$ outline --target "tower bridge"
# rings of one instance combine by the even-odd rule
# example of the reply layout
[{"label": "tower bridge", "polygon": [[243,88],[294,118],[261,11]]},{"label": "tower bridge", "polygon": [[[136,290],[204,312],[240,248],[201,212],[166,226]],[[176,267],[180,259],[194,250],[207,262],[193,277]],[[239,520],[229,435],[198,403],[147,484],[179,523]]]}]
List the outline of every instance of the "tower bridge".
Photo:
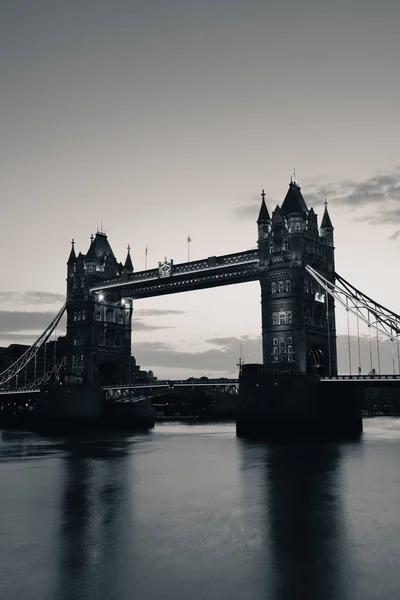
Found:
[{"label": "tower bridge", "polygon": [[[262,393],[264,399],[256,401],[256,418],[267,394],[274,396],[276,388],[282,385],[281,375],[291,376],[291,383],[285,383],[283,387],[296,397],[295,382],[302,376],[298,394],[304,385],[304,376],[324,383],[325,390],[334,383],[343,385],[344,378],[338,375],[336,336],[335,306],[340,305],[346,310],[347,320],[351,316],[356,319],[358,335],[358,373],[352,373],[349,325],[349,377],[360,376],[361,365],[359,324],[363,323],[377,335],[379,363],[379,335],[391,340],[393,351],[393,376],[390,381],[396,381],[395,353],[400,374],[399,340],[400,317],[368,297],[335,272],[334,230],[326,202],[320,225],[313,207],[308,207],[298,182],[291,180],[284,201],[270,213],[267,207],[264,190],[257,222],[257,248],[175,264],[173,260],[160,261],[156,268],[135,272],[129,246],[124,264],[117,261],[106,234],[101,230],[92,236],[86,253],[76,253],[74,240],[67,263],[67,288],[65,305],[47,329],[24,355],[0,374],[0,388],[9,389],[11,383],[37,358],[65,311],[67,320],[64,354],[57,363],[54,357],[53,373],[69,384],[99,385],[108,390],[131,389],[138,387],[132,377],[131,338],[134,300],[188,291],[256,281],[260,282],[263,363],[249,378]],[[370,381],[376,376],[371,360]],[[305,399],[311,388],[306,386],[303,391]]]}]

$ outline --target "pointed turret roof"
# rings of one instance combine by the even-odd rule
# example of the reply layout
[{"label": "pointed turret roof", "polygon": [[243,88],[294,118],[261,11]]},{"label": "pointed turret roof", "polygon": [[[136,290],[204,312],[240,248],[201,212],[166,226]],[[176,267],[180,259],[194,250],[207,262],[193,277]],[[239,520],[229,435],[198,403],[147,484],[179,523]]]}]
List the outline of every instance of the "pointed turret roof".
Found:
[{"label": "pointed turret roof", "polygon": [[272,216],[276,215],[274,214],[284,215],[282,208],[278,205],[276,205],[276,206],[272,213]]},{"label": "pointed turret roof", "polygon": [[328,228],[333,229],[333,226],[328,212],[327,205],[327,201],[325,201],[325,208],[320,228]]},{"label": "pointed turret roof", "polygon": [[71,243],[71,249],[67,264],[67,265],[71,265],[75,263],[76,261],[76,256],[74,248],[75,243],[73,238],[72,240]]},{"label": "pointed turret roof", "polygon": [[134,269],[133,264],[131,259],[130,250],[130,245],[128,245],[127,250],[127,255],[124,266],[124,270],[128,272],[133,272]]},{"label": "pointed turret roof", "polygon": [[292,180],[289,185],[289,189],[284,200],[282,204],[282,209],[286,215],[294,213],[304,213],[308,211],[307,206],[303,197],[300,186],[296,182]]},{"label": "pointed turret roof", "polygon": [[104,261],[104,259],[110,255],[114,256],[113,252],[108,241],[106,234],[100,231],[97,231],[96,236],[92,239],[91,244],[86,256],[86,260],[98,260],[102,262]]},{"label": "pointed turret roof", "polygon": [[266,194],[263,188],[261,194],[262,201],[260,209],[259,216],[257,220],[257,223],[263,222],[270,221],[270,216],[265,202],[265,198]]},{"label": "pointed turret roof", "polygon": [[270,221],[270,217],[265,201],[263,197],[262,201],[259,214],[257,221],[257,223],[263,222]]}]

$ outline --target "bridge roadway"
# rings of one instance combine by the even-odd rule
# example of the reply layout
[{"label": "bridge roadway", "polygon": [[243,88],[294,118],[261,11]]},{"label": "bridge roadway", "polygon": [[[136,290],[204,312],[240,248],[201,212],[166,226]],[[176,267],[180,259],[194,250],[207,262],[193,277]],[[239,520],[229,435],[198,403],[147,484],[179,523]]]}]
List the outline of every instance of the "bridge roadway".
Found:
[{"label": "bridge roadway", "polygon": [[221,286],[259,280],[260,276],[259,257],[257,248],[233,254],[209,257],[205,259],[175,265],[172,261],[163,263],[159,268],[137,272],[120,278],[106,280],[93,286],[90,291],[95,292],[118,291],[122,297],[136,299]]},{"label": "bridge roadway", "polygon": [[[223,379],[213,379],[189,381],[186,379],[162,379],[151,382],[146,382],[134,383],[123,385],[113,385],[103,386],[103,389],[106,393],[106,399],[111,400],[116,400],[129,397],[130,394],[140,391],[161,391],[177,389],[188,389],[212,387],[227,388],[237,388],[239,385],[239,379]],[[383,384],[391,384],[400,383],[400,375],[390,375],[382,374],[380,375],[338,375],[335,377],[321,377],[321,383],[359,383],[378,384],[381,388]],[[14,394],[38,394],[41,390],[40,386],[32,388],[22,388],[15,390],[0,390],[0,396],[11,396]]]},{"label": "bridge roadway", "polygon": [[[121,385],[102,386],[106,392],[120,391],[125,393],[129,391],[151,389],[164,389],[185,388],[189,389],[205,387],[227,387],[232,388],[239,385],[239,379],[225,379],[217,378],[219,379],[194,380],[196,381],[184,380],[157,380],[153,382],[144,382]],[[334,382],[338,383],[349,382],[388,383],[393,383],[400,382],[400,374],[396,375],[390,374],[378,374],[374,375],[341,375],[329,377],[321,377],[320,382]],[[17,393],[40,393],[40,387],[22,388],[14,390],[10,390],[0,389],[0,395],[11,395]]]}]

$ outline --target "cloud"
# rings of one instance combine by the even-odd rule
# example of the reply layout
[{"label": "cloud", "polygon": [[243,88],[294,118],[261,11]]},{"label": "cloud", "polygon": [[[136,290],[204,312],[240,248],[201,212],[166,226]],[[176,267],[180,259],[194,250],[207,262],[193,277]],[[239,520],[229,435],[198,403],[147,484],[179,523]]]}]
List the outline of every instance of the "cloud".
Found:
[{"label": "cloud", "polygon": [[[55,314],[54,312],[19,312],[1,310],[0,313],[0,334],[9,333],[17,334],[20,332],[38,331],[40,332],[45,330],[54,318]],[[61,330],[65,328],[65,317],[63,317],[59,325],[59,329]]]},{"label": "cloud", "polygon": [[39,310],[41,306],[44,312],[48,311],[49,307],[54,307],[56,312],[65,303],[65,297],[63,294],[59,294],[47,292],[33,291],[20,292],[8,291],[0,291],[0,302],[3,309],[8,309],[15,312],[20,311],[27,312],[26,309],[33,306]]},{"label": "cloud", "polygon": [[[27,344],[31,345],[49,325],[55,317],[56,311],[20,311],[0,310],[0,344],[13,343]],[[159,325],[149,324],[139,318],[132,318],[132,327],[133,333],[144,331],[150,331],[173,328],[173,326],[161,324]],[[57,327],[57,335],[65,335],[66,325],[66,317],[64,314]],[[180,311],[170,311],[174,313]],[[159,311],[164,313],[167,311]]]},{"label": "cloud", "polygon": [[[304,196],[308,206],[319,207],[326,199],[334,204],[351,209],[362,207],[368,208],[376,206],[382,223],[387,223],[394,219],[400,222],[400,212],[389,205],[400,200],[400,167],[395,167],[392,172],[377,174],[360,181],[344,180],[329,183],[326,178],[307,183],[303,190]],[[254,194],[250,201],[233,209],[234,218],[256,220],[260,205]],[[269,199],[266,203],[271,211],[276,204]],[[369,221],[372,217],[366,217],[364,221]]]},{"label": "cloud", "polygon": [[189,370],[194,374],[199,372],[208,373],[232,374],[237,372],[237,366],[241,346],[242,356],[247,362],[261,362],[261,336],[244,336],[242,337],[212,338],[206,341],[211,345],[218,346],[199,352],[181,352],[169,344],[160,342],[133,343],[132,351],[138,363],[146,368],[151,365],[154,370],[158,367]]},{"label": "cloud", "polygon": [[260,208],[261,202],[255,203],[241,205],[237,207],[233,210],[234,217],[240,220],[247,219],[251,219],[255,221],[257,219]]},{"label": "cloud", "polygon": [[247,220],[247,219],[255,221],[258,216],[261,204],[261,195],[254,193],[249,195],[248,200],[244,203],[238,206],[233,209],[233,215],[236,220]]},{"label": "cloud", "polygon": [[400,235],[400,230],[396,230],[392,235],[388,237],[388,240],[397,240]]},{"label": "cloud", "polygon": [[185,311],[172,309],[140,309],[136,310],[135,308],[134,313],[136,315],[140,315],[138,316],[142,317],[164,316],[173,314],[176,315],[185,314]]},{"label": "cloud", "polygon": [[307,203],[318,204],[323,202],[325,198],[334,203],[352,209],[359,207],[369,207],[378,204],[380,213],[385,210],[384,204],[387,205],[400,199],[400,167],[395,167],[391,173],[380,173],[360,181],[343,180],[335,183],[321,183],[315,184],[311,183],[308,187],[305,196]]}]

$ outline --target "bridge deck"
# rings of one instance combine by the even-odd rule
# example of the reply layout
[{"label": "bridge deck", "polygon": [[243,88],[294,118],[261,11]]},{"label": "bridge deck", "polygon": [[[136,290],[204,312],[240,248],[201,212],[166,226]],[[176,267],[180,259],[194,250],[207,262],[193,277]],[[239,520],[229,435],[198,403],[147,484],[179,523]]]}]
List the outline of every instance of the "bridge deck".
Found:
[{"label": "bridge deck", "polygon": [[254,249],[234,254],[210,257],[202,260],[178,264],[166,263],[169,268],[168,275],[163,274],[162,268],[148,270],[135,273],[123,281],[119,278],[98,283],[91,288],[91,292],[112,291],[119,291],[121,295],[135,299],[158,296],[168,294],[222,286],[258,280],[260,276],[258,250]]}]

